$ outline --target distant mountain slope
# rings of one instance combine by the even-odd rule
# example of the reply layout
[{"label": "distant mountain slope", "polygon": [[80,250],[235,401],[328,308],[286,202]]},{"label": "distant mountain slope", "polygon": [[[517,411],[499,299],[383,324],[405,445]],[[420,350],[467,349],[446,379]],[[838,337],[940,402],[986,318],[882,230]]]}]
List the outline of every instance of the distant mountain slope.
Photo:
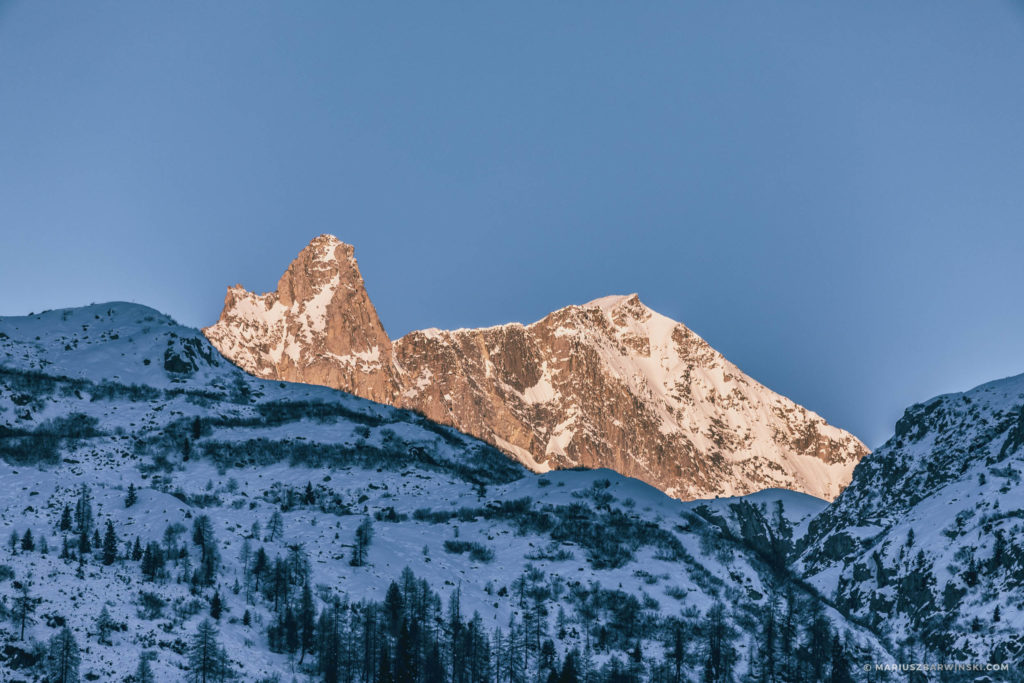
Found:
[{"label": "distant mountain slope", "polygon": [[330,386],[415,411],[493,444],[536,471],[579,466],[606,467],[646,482],[681,499],[744,494],[770,487],[788,488],[831,500],[840,492],[866,448],[854,437],[748,377],[688,328],[645,307],[636,295],[607,297],[581,306],[565,307],[528,326],[516,323],[481,329],[417,331],[391,342],[364,288],[352,248],[327,234],[314,239],[288,268],[275,291],[257,296],[238,286],[229,289],[220,320],[203,332],[224,355],[256,376]]},{"label": "distant mountain slope", "polygon": [[[0,595],[6,620],[0,621],[0,680],[40,680],[49,657],[46,642],[70,628],[84,680],[125,680],[145,656],[159,681],[181,680],[196,667],[191,642],[203,619],[215,620],[227,664],[240,680],[388,680],[381,671],[437,668],[440,681],[541,681],[572,664],[591,681],[731,680],[765,671],[766,652],[775,653],[776,620],[792,624],[787,657],[772,665],[772,674],[806,682],[862,661],[892,662],[874,633],[842,616],[773,562],[789,555],[789,517],[746,501],[683,504],[642,483],[605,470],[532,474],[488,445],[412,413],[323,388],[257,379],[223,360],[201,335],[146,307],[114,303],[0,320],[0,534],[11,541],[0,548]],[[30,605],[21,634],[21,605]]]},{"label": "distant mountain slope", "polygon": [[1024,664],[1024,467],[1024,374],[983,385],[964,393],[944,395],[910,407],[896,425],[894,437],[858,465],[850,485],[832,505],[812,521],[803,544],[802,568],[810,580],[844,609],[884,627],[898,644],[929,648],[939,660],[979,663],[1012,662],[1018,677]]}]

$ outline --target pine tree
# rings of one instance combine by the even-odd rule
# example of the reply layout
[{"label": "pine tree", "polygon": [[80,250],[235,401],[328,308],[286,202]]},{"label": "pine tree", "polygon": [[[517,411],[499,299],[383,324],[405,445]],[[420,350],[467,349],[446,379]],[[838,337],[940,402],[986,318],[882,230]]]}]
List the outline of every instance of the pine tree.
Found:
[{"label": "pine tree", "polygon": [[79,490],[79,494],[76,504],[74,515],[75,528],[79,533],[88,535],[93,529],[93,515],[91,490],[86,484],[82,484]]},{"label": "pine tree", "polygon": [[364,566],[367,560],[367,550],[373,537],[373,526],[368,516],[359,525],[356,530],[354,547],[350,564],[357,567]]},{"label": "pine tree", "polygon": [[134,675],[134,683],[156,683],[156,679],[151,666],[149,662],[149,658],[145,652],[143,652],[140,658],[139,664]]},{"label": "pine tree", "polygon": [[318,620],[317,631],[318,668],[323,677],[324,683],[339,683],[343,643],[342,632],[342,619],[340,603],[336,601],[332,605],[322,611]]},{"label": "pine tree", "polygon": [[576,662],[578,655],[578,651],[573,651],[566,654],[561,670],[556,683],[579,683],[580,679],[580,674],[577,668]]},{"label": "pine tree", "polygon": [[209,620],[205,620],[199,624],[196,632],[191,641],[189,649],[189,666],[188,679],[189,683],[212,683],[223,680],[227,677],[229,670],[228,663],[223,649],[218,642],[218,632]]},{"label": "pine tree", "polygon": [[48,682],[53,683],[77,683],[79,679],[80,656],[78,647],[72,632],[66,625],[50,639],[47,661]]},{"label": "pine tree", "polygon": [[301,644],[298,621],[294,612],[290,606],[286,606],[282,621],[284,642],[284,649],[286,653],[293,654],[299,650]]},{"label": "pine tree", "polygon": [[394,677],[392,671],[389,643],[387,638],[382,638],[380,642],[379,655],[375,680],[376,683],[394,683]]},{"label": "pine tree", "polygon": [[104,565],[110,566],[117,560],[117,545],[118,543],[114,528],[113,522],[109,519],[106,524],[106,528],[102,546],[103,550],[102,555],[102,561]]},{"label": "pine tree", "polygon": [[415,638],[411,632],[407,620],[402,621],[396,642],[395,665],[395,683],[415,683],[417,675],[417,651]]},{"label": "pine tree", "polygon": [[25,533],[21,539],[21,548],[23,551],[30,552],[35,550],[35,544],[34,540],[32,536],[31,529],[27,529]]},{"label": "pine tree", "polygon": [[193,525],[193,541],[200,549],[200,564],[196,574],[197,583],[208,586],[212,585],[218,571],[220,562],[220,556],[216,541],[212,522],[208,515],[199,515]]},{"label": "pine tree", "polygon": [[110,635],[115,627],[115,623],[106,606],[103,606],[100,613],[97,618],[96,625],[98,640],[101,644],[111,645]]},{"label": "pine tree", "polygon": [[283,537],[284,529],[284,521],[280,511],[275,510],[271,516],[267,524],[267,540],[272,542]]},{"label": "pine tree", "polygon": [[830,683],[853,683],[853,679],[850,670],[850,664],[843,646],[839,638],[838,634],[834,634],[832,644],[832,661]]},{"label": "pine tree", "polygon": [[245,626],[250,626],[252,622],[252,619],[250,611],[247,608],[244,612],[242,619],[242,624]]},{"label": "pine tree", "polygon": [[[483,624],[482,618],[478,612],[474,612],[465,632],[465,644],[464,648],[466,661],[465,670],[469,681],[485,681],[491,679],[491,659],[490,642]],[[551,642],[552,656],[554,656],[554,646]]]},{"label": "pine tree", "polygon": [[12,530],[8,540],[8,546],[12,554],[16,554],[20,543],[20,538],[16,530]]},{"label": "pine tree", "polygon": [[679,619],[672,619],[669,628],[669,639],[666,645],[665,650],[672,672],[671,683],[683,683],[683,670],[686,663],[689,635],[684,622]]},{"label": "pine tree", "polygon": [[760,637],[757,650],[759,667],[761,671],[761,681],[772,681],[776,680],[777,667],[776,662],[776,652],[778,637],[778,632],[776,612],[776,601],[773,596],[769,601],[763,614]]},{"label": "pine tree", "polygon": [[162,576],[164,572],[165,558],[160,544],[154,541],[150,541],[146,547],[141,560],[141,572],[146,579],[153,581]]},{"label": "pine tree", "polygon": [[1005,535],[1002,529],[995,530],[995,536],[993,544],[993,553],[991,557],[987,562],[988,572],[993,573],[1005,564],[1007,560],[1007,544]]},{"label": "pine tree", "polygon": [[801,650],[802,658],[810,674],[810,678],[815,681],[824,680],[831,652],[831,631],[829,622],[819,607],[815,612],[805,637],[806,641]]},{"label": "pine tree", "polygon": [[72,526],[72,515],[70,506],[66,504],[64,506],[59,524],[59,531],[69,531]]},{"label": "pine tree", "polygon": [[300,644],[301,652],[299,662],[302,662],[307,652],[311,652],[315,643],[317,615],[311,587],[308,582],[303,585],[303,589],[300,597],[298,623],[300,634]]},{"label": "pine tree", "polygon": [[133,544],[131,551],[131,559],[134,561],[139,561],[143,558],[144,552],[141,545],[141,539],[137,536]]},{"label": "pine tree", "polygon": [[979,576],[979,570],[976,562],[973,556],[968,561],[967,568],[964,570],[963,577],[964,582],[967,587],[973,587],[978,584]]},{"label": "pine tree", "polygon": [[260,590],[259,585],[260,579],[267,569],[269,565],[269,557],[262,546],[257,550],[253,564],[252,573],[255,579],[255,589],[257,592]]},{"label": "pine tree", "polygon": [[710,674],[710,681],[722,681],[730,679],[736,656],[736,651],[732,644],[734,633],[725,618],[724,606],[720,603],[716,603],[708,612],[705,618],[705,633],[707,634],[705,672],[705,679]]},{"label": "pine tree", "polygon": [[397,637],[401,625],[404,619],[404,603],[401,591],[397,583],[392,581],[388,587],[385,597],[384,604],[384,613],[389,633],[393,637]]},{"label": "pine tree", "polygon": [[12,615],[15,622],[20,627],[20,639],[24,640],[26,626],[34,622],[32,615],[38,607],[39,599],[32,597],[30,584],[26,581],[15,584],[16,593],[13,603]]},{"label": "pine tree", "polygon": [[130,508],[134,506],[137,502],[138,498],[137,491],[134,483],[130,483],[128,488],[126,497],[125,502],[125,507]]},{"label": "pine tree", "polygon": [[216,621],[219,621],[222,613],[223,606],[219,591],[216,591],[211,599],[209,612],[211,617]]},{"label": "pine tree", "polygon": [[424,664],[423,681],[430,683],[443,683],[445,680],[444,666],[441,651],[439,645],[435,642],[429,649]]}]

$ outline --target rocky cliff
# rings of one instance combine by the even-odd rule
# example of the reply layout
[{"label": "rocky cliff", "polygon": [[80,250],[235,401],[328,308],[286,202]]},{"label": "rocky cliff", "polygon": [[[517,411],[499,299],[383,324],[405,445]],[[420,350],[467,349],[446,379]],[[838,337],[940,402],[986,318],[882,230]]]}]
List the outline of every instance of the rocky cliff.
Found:
[{"label": "rocky cliff", "polygon": [[219,322],[203,331],[223,355],[259,377],[332,386],[366,398],[413,410],[491,443],[536,471],[573,467],[606,467],[643,480],[681,499],[744,494],[770,487],[789,488],[831,500],[843,489],[866,448],[856,438],[751,379],[688,328],[647,308],[636,295],[613,296],[561,309],[530,325],[515,323],[480,329],[417,331],[390,341],[368,296],[351,247],[327,234],[314,239],[289,266],[275,292],[257,295],[237,285],[229,289]]}]

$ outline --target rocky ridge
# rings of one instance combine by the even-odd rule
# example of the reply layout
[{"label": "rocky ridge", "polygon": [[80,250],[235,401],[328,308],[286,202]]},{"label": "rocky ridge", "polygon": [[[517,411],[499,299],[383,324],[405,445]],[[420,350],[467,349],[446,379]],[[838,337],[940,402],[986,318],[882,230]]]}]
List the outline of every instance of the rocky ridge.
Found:
[{"label": "rocky ridge", "polygon": [[327,234],[314,239],[289,266],[274,292],[255,294],[237,285],[228,290],[220,320],[203,332],[221,353],[250,373],[265,378],[324,385],[420,413],[492,444],[537,471],[575,467],[608,467],[683,499],[745,494],[771,487],[789,488],[832,500],[848,482],[855,464],[869,451],[859,440],[744,374],[690,329],[646,307],[636,295],[613,296],[561,309],[530,325],[515,323],[480,329],[420,330],[390,341],[366,290],[352,247]]}]

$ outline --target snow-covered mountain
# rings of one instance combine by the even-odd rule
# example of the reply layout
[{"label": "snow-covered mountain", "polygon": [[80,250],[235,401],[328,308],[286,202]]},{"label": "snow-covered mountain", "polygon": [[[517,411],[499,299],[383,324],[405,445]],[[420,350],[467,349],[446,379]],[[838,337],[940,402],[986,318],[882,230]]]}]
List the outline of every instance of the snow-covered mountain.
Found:
[{"label": "snow-covered mountain", "polygon": [[[873,631],[846,618],[786,570],[795,533],[822,502],[791,492],[762,492],[752,499],[681,503],[642,483],[607,470],[532,473],[484,443],[415,414],[326,388],[257,379],[224,360],[201,335],[144,306],[114,303],[0,320],[0,530],[9,541],[0,554],[0,680],[43,680],[43,669],[71,661],[85,680],[194,680],[209,666],[209,680],[221,680],[222,663],[240,680],[579,681],[670,680],[727,680],[755,674],[809,682],[866,662],[893,661]],[[131,675],[143,658],[152,674]],[[48,680],[79,681],[50,671]]]},{"label": "snow-covered mountain", "polygon": [[[810,523],[801,560],[806,577],[847,612],[885,629],[896,643],[941,662],[982,663],[1010,663],[1017,679],[1004,672],[992,680],[1018,680],[1024,666],[1024,484],[1024,374],[980,386],[964,393],[944,395],[910,407],[896,425],[893,438],[858,464],[849,487],[834,503]],[[925,662],[925,656],[904,657],[905,661]]]},{"label": "snow-covered mountain", "polygon": [[515,323],[482,329],[424,330],[390,341],[368,296],[351,247],[327,234],[314,239],[289,266],[276,291],[257,296],[238,285],[229,289],[219,321],[203,332],[225,356],[258,377],[325,385],[417,412],[486,441],[538,472],[575,467],[605,467],[646,482],[679,499],[740,495],[772,487],[787,488],[832,500],[848,482],[854,466],[868,451],[859,440],[747,376],[688,328],[647,308],[636,295],[607,297],[582,305],[563,308],[530,325]]}]

